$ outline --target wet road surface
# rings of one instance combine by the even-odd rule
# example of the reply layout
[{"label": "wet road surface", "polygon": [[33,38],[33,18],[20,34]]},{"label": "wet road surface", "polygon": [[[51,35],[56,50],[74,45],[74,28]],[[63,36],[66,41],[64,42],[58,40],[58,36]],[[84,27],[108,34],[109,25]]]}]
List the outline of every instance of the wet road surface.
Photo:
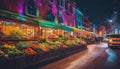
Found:
[{"label": "wet road surface", "polygon": [[99,43],[101,44],[96,44],[88,45],[88,49],[81,52],[76,53],[72,55],[69,55],[71,56],[65,58],[49,64],[38,68],[39,69],[120,69],[120,50],[116,49],[112,49],[108,48],[106,43]]}]

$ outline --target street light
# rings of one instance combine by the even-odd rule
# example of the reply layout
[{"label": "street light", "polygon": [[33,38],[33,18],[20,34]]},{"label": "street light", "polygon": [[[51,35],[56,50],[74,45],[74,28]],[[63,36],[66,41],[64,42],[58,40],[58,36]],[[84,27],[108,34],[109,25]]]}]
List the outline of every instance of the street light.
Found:
[{"label": "street light", "polygon": [[114,21],[112,20],[108,20],[108,22],[112,23]]}]

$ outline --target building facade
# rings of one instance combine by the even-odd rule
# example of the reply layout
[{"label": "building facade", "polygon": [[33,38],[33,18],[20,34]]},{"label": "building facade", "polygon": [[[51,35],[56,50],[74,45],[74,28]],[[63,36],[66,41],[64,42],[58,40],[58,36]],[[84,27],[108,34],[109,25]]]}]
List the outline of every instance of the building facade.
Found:
[{"label": "building facade", "polygon": [[88,16],[84,15],[83,16],[83,22],[82,27],[83,25],[83,30],[89,31],[92,32],[93,30],[93,26],[92,22],[89,21]]},{"label": "building facade", "polygon": [[65,25],[69,26],[76,27],[75,18],[75,7],[76,9],[74,2],[73,4],[70,0],[66,0],[65,5],[65,12],[64,21]]},{"label": "building facade", "polygon": [[1,0],[0,3],[0,9],[6,10],[17,13],[23,15],[25,15],[31,17],[36,17],[41,18],[45,20],[52,21],[50,22],[54,22],[64,25],[69,26],[76,27],[75,18],[75,8],[76,8],[74,3],[73,3],[69,0],[15,0],[17,1],[13,0]]},{"label": "building facade", "polygon": [[76,25],[76,28],[81,29],[82,29],[82,17],[83,15],[80,10],[76,9],[75,12]]},{"label": "building facade", "polygon": [[100,36],[105,36],[109,34],[117,34],[119,32],[118,27],[119,29],[119,25],[117,25],[117,23],[110,24],[109,22],[106,22],[102,23],[98,30],[99,37]]}]

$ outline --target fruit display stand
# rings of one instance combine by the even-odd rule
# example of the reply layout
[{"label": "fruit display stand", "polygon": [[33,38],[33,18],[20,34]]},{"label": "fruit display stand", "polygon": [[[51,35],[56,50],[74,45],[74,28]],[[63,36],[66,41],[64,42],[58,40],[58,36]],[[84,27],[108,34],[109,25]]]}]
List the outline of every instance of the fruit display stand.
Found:
[{"label": "fruit display stand", "polygon": [[[15,56],[3,59],[1,59],[2,64],[1,62],[0,65],[1,66],[10,65],[8,67],[13,69],[17,69],[27,67],[40,63],[42,64],[43,63],[46,61],[54,59],[59,57],[63,57],[63,56],[71,54],[79,51],[83,49],[86,49],[86,45],[75,46],[71,46],[63,48],[62,46],[57,49],[46,51],[37,52],[35,53],[31,51],[32,48],[33,51],[33,48],[29,46],[27,47],[27,46],[22,46],[22,44],[26,45],[23,41],[21,45],[21,42],[19,42],[16,47],[20,48],[18,49],[23,49],[24,50],[25,56],[21,56],[15,57]],[[27,48],[30,47],[30,50],[27,51],[25,50],[29,49]],[[47,45],[46,48],[48,48]],[[7,69],[6,67],[5,69]],[[17,67],[19,68],[16,68]]]},{"label": "fruit display stand", "polygon": [[95,43],[95,34],[91,33],[93,32],[84,31],[83,34],[84,32],[84,39],[86,40],[87,44],[91,44]]},{"label": "fruit display stand", "polygon": [[[61,48],[58,48],[58,46],[57,47],[56,46],[54,47],[54,45],[51,46],[49,45],[46,46],[46,48],[48,48],[49,49],[49,51],[46,51],[44,50],[44,52],[41,53],[41,55],[40,54],[38,56],[42,56],[40,57],[41,60],[39,62],[43,62],[47,60],[53,59],[59,57],[61,53],[60,50]],[[52,48],[51,50],[50,48]],[[52,47],[53,46],[53,48]],[[49,47],[51,47],[49,48]],[[56,47],[56,48],[55,48]],[[38,57],[37,58],[38,58]],[[39,60],[39,59],[38,60]]]},{"label": "fruit display stand", "polygon": [[[21,15],[11,12],[3,10],[0,10],[0,67],[3,69],[22,69],[26,67],[27,60],[25,59],[27,58],[25,52],[22,48],[29,47],[29,45],[25,45],[29,43],[25,43],[22,44],[18,43],[22,41],[23,42],[34,41],[38,40],[38,36],[37,33],[38,35],[37,31],[38,33],[38,28],[37,24],[38,24],[36,20],[33,20],[33,19],[26,16]],[[23,46],[24,45],[26,46]]]},{"label": "fruit display stand", "polygon": [[[20,69],[18,68],[22,69],[36,64],[41,63],[41,64],[46,61],[51,60],[56,58],[61,57],[77,52],[86,48],[87,47],[83,44],[75,45],[75,43],[73,39],[69,39],[67,36],[67,40],[64,36],[64,38],[60,39],[62,38],[56,39],[50,39],[54,41],[53,42],[45,41],[46,42],[32,41],[20,41],[22,40],[15,42],[15,47],[16,47],[15,49],[20,49],[18,50],[23,51],[25,56],[22,57],[22,55],[18,57],[14,57],[16,56],[5,58],[4,60],[0,59],[2,60],[0,61],[4,63],[0,63],[1,68],[3,66],[4,69],[6,69],[8,68],[4,66],[7,65],[9,65],[7,66],[11,69]],[[8,46],[4,45],[5,44],[8,44],[4,42],[3,45],[4,46],[0,46],[3,47],[5,46],[6,49],[11,48],[9,49],[14,48],[13,46],[7,45]],[[14,43],[9,42],[11,43],[9,44],[14,44]],[[65,43],[62,42],[64,41]]]},{"label": "fruit display stand", "polygon": [[[58,42],[53,43],[53,44],[52,46],[51,44],[52,42],[49,42],[48,40],[45,42],[41,42],[43,43],[39,42],[37,43],[43,51],[38,53],[34,55],[32,55],[26,57],[30,59],[26,59],[28,63],[27,62],[27,67],[31,66],[32,65],[40,63],[41,64],[46,61],[61,57],[72,54],[76,52],[78,52],[87,48],[86,45],[86,44],[77,45],[75,46],[76,45],[72,46],[73,45],[67,46],[69,47],[62,45],[64,44],[59,44],[59,41],[63,41],[61,39],[59,40],[56,41]],[[56,45],[57,44],[58,44],[57,49],[56,46],[54,47],[54,43]],[[51,48],[53,49],[50,49]]]},{"label": "fruit display stand", "polygon": [[[36,56],[31,56],[27,57],[32,59],[31,62],[27,63],[28,64],[27,67],[31,66],[32,65],[40,63],[41,64],[46,61],[61,57],[72,54],[76,52],[78,52],[87,48],[85,43],[83,41],[85,40],[80,39],[76,39],[78,40],[76,44],[75,42],[76,38],[72,38],[72,40],[70,36],[68,37],[64,36],[60,36],[60,37],[54,34],[55,35],[49,36],[51,37],[48,36],[45,40],[44,42],[39,42],[35,43],[37,47],[42,49],[42,52],[40,52],[36,54],[34,55]],[[63,29],[68,31],[70,28],[66,27]],[[71,31],[73,31],[72,28]]]},{"label": "fruit display stand", "polygon": [[[34,56],[29,56],[30,59],[28,60],[28,59],[25,60],[29,61],[29,65],[27,64],[27,66],[26,67],[32,66],[30,65],[41,64],[46,61],[52,60],[57,58],[63,57],[80,51],[86,49],[86,46],[85,45],[82,45],[82,46],[74,46],[69,48],[62,48],[57,50],[49,51],[49,52],[38,53],[38,54],[36,54]],[[31,59],[31,60],[30,60]]]},{"label": "fruit display stand", "polygon": [[[73,53],[78,52],[84,49],[86,49],[86,44],[84,40],[76,37],[70,37],[74,35],[70,33],[75,31],[74,30],[68,26],[62,26],[58,24],[49,22],[50,21],[41,20],[37,19],[37,21],[32,18],[32,19],[25,16],[24,16],[17,14],[9,12],[3,11],[0,10],[0,27],[2,28],[0,31],[0,67],[3,69],[23,69],[30,66],[40,63],[42,64],[43,62],[68,55]],[[43,41],[39,38],[41,35],[44,36],[45,41]],[[44,29],[41,33],[41,28],[39,27],[44,27],[45,31]],[[18,16],[21,16],[20,20],[19,18],[18,20]],[[54,38],[51,38],[52,36]],[[66,32],[67,30],[67,34]],[[50,35],[48,35],[49,33]],[[49,36],[51,35],[51,37]],[[12,17],[9,17],[10,16]],[[61,33],[63,34],[60,34]]]}]

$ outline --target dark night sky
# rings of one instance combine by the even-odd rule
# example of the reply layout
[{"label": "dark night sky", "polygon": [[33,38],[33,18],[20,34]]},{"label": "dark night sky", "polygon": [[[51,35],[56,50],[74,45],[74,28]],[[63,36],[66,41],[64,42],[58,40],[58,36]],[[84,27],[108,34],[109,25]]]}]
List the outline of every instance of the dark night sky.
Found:
[{"label": "dark night sky", "polygon": [[97,24],[98,25],[106,20],[108,20],[106,19],[111,17],[113,13],[114,3],[115,0],[114,1],[112,0],[75,0],[76,2],[76,4],[83,14],[86,14],[89,18],[89,20],[95,24]]}]

